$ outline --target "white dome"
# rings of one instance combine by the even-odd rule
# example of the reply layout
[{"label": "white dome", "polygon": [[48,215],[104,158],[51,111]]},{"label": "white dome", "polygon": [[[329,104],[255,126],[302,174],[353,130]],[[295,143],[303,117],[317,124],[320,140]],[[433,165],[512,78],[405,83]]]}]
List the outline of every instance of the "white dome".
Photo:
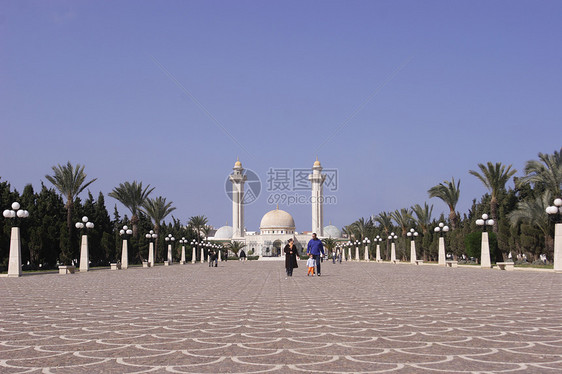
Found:
[{"label": "white dome", "polygon": [[295,230],[295,224],[293,218],[290,214],[283,210],[275,209],[265,214],[262,219],[260,225],[260,230],[267,229],[286,229]]},{"label": "white dome", "polygon": [[323,236],[327,237],[336,238],[340,238],[342,237],[342,233],[341,232],[336,226],[332,225],[328,225],[323,228]]},{"label": "white dome", "polygon": [[232,226],[230,226],[226,225],[219,228],[216,232],[214,236],[215,239],[231,239],[233,235],[233,230]]}]

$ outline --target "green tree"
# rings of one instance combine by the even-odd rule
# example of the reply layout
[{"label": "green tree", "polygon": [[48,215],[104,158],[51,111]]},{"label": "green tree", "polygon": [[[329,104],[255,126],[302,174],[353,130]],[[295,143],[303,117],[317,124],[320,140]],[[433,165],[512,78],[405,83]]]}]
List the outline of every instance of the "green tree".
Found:
[{"label": "green tree", "polygon": [[552,203],[552,196],[551,192],[547,190],[540,196],[533,199],[524,200],[518,203],[515,210],[508,214],[508,217],[512,225],[514,226],[521,222],[531,225],[540,229],[544,236],[544,245],[549,255],[553,250],[553,239],[551,236],[551,223],[548,216],[545,212],[546,208]]},{"label": "green tree", "polygon": [[361,241],[368,236],[371,232],[373,227],[373,223],[371,219],[366,220],[362,217],[356,221],[351,224],[349,229],[352,232],[355,239]]},{"label": "green tree", "polygon": [[480,172],[469,170],[470,174],[478,178],[491,193],[490,210],[491,216],[494,220],[493,230],[496,234],[498,231],[498,195],[500,192],[505,190],[505,187],[510,178],[518,171],[514,169],[511,170],[512,165],[506,166],[498,162],[493,164],[489,161],[486,165],[479,163]]},{"label": "green tree", "polygon": [[551,192],[552,196],[560,196],[562,185],[562,148],[558,151],[554,151],[553,155],[540,153],[538,154],[539,160],[533,160],[527,161],[525,168],[525,176],[519,179],[519,184],[532,184],[547,190]]},{"label": "green tree", "polygon": [[65,165],[58,165],[52,167],[54,174],[45,176],[48,181],[66,198],[67,222],[66,222],[68,233],[67,238],[61,241],[61,251],[65,253],[61,255],[61,259],[65,264],[69,264],[72,259],[72,244],[71,240],[74,226],[72,222],[72,213],[76,197],[90,185],[98,179],[96,178],[86,182],[87,175],[84,172],[84,166],[79,164],[74,166],[69,162]]},{"label": "green tree", "polygon": [[424,260],[427,260],[427,256],[425,248],[428,248],[431,239],[431,235],[428,235],[429,231],[429,227],[432,221],[432,217],[433,205],[429,206],[426,202],[423,207],[418,204],[412,207],[412,211],[415,215],[415,221],[418,227],[421,231],[422,237],[420,250],[420,254],[422,255]]},{"label": "green tree", "polygon": [[237,256],[238,256],[238,252],[246,246],[247,245],[242,242],[233,240],[225,246],[227,249],[227,251],[230,251]]},{"label": "green tree", "polygon": [[[160,229],[162,221],[173,211],[177,208],[172,207],[173,202],[166,202],[166,198],[160,196],[153,199],[148,198],[144,203],[142,207],[147,215],[151,219],[154,226],[154,230],[157,235],[160,236]],[[156,247],[155,252],[158,253],[157,248]]]},{"label": "green tree", "polygon": [[132,183],[128,182],[121,183],[119,186],[114,188],[108,195],[117,200],[131,211],[131,224],[134,238],[138,238],[138,228],[139,216],[138,218],[139,211],[147,201],[150,194],[155,188],[150,188],[150,184],[143,189],[142,182],[133,181]]},{"label": "green tree", "polygon": [[197,238],[197,242],[201,242],[201,236],[206,237],[206,235],[207,231],[206,231],[208,220],[204,215],[201,215],[197,216],[191,216],[188,222],[188,227],[192,230],[193,230]]},{"label": "green tree", "polygon": [[436,197],[440,199],[448,205],[450,211],[449,215],[449,219],[451,226],[452,231],[457,227],[458,223],[458,217],[456,211],[456,206],[458,202],[460,194],[460,180],[455,184],[454,178],[452,178],[451,181],[445,181],[429,189],[428,192],[430,198]]},{"label": "green tree", "polygon": [[324,238],[323,240],[322,238],[322,242],[324,246],[324,247],[327,251],[327,255],[331,254],[331,253],[337,244],[337,240],[336,240],[333,238]]}]

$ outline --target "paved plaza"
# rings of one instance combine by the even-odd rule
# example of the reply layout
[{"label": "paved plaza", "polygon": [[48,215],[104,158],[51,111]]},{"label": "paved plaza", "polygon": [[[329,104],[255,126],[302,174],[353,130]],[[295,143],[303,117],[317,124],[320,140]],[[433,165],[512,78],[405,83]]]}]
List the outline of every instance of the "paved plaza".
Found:
[{"label": "paved plaza", "polygon": [[562,371],[562,275],[549,272],[484,270],[477,268],[445,268],[427,265],[361,263],[323,264],[322,277],[307,277],[304,260],[293,278],[286,279],[282,262],[275,261],[228,262],[211,269],[206,264],[162,266],[114,271],[98,270],[70,275],[38,274],[15,278],[0,278],[0,373],[378,373],[382,372],[405,373],[558,373]]}]

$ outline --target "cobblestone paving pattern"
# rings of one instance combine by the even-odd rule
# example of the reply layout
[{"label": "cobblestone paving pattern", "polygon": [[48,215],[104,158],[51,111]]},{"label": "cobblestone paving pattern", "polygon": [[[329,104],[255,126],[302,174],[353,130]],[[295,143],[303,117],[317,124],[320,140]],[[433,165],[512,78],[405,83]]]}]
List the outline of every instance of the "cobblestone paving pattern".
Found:
[{"label": "cobblestone paving pattern", "polygon": [[114,271],[97,270],[75,275],[39,274],[15,278],[0,278],[0,373],[373,373],[558,373],[562,372],[562,275],[548,272],[531,272],[366,263],[323,264],[323,277],[307,277],[304,262],[292,278],[286,279],[282,262],[230,262],[211,269],[206,264],[162,266]]}]

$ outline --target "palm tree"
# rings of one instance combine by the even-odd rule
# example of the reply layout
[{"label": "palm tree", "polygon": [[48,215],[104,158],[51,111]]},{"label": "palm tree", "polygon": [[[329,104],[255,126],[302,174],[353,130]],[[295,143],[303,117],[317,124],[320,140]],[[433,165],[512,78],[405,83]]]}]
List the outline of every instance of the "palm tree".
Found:
[{"label": "palm tree", "polygon": [[[96,178],[86,182],[87,175],[84,172],[84,166],[79,164],[74,167],[69,161],[66,165],[59,165],[51,167],[55,175],[45,175],[46,179],[67,199],[65,206],[67,213],[67,226],[69,234],[69,238],[72,237],[72,228],[74,227],[72,223],[72,212],[75,198],[90,185],[98,179]],[[65,253],[63,253],[61,258],[65,263],[70,261],[70,248],[64,248]]]},{"label": "palm tree", "polygon": [[512,165],[509,165],[507,168],[499,162],[493,164],[489,161],[486,165],[479,163],[478,166],[480,169],[481,173],[473,170],[469,170],[469,174],[476,176],[485,186],[491,193],[490,210],[491,216],[494,220],[493,231],[497,233],[498,229],[497,216],[498,202],[497,197],[499,192],[505,190],[505,186],[509,179],[518,171],[514,169],[511,170]]},{"label": "palm tree", "polygon": [[335,239],[331,238],[325,238],[321,240],[324,246],[327,250],[327,255],[329,255],[333,250],[337,244],[337,242]]},{"label": "palm tree", "polygon": [[409,209],[403,208],[390,213],[392,218],[402,230],[402,236],[406,236],[406,234],[408,230],[412,224],[413,219],[411,215],[412,213],[413,212]]},{"label": "palm tree", "polygon": [[386,243],[386,256],[387,260],[390,256],[389,251],[389,241],[388,237],[392,229],[392,219],[391,215],[386,212],[383,212],[379,213],[375,218],[375,222],[379,223],[380,226],[383,230],[385,234],[384,239],[385,237]]},{"label": "palm tree", "polygon": [[208,218],[203,215],[199,215],[201,216],[191,216],[188,222],[188,225],[195,233],[197,237],[197,241],[199,242],[201,241],[201,237],[202,233],[205,237],[207,232],[206,227],[208,222]]},{"label": "palm tree", "polygon": [[108,194],[110,197],[114,198],[130,210],[132,215],[130,220],[132,225],[133,237],[138,237],[138,225],[139,219],[138,214],[140,209],[146,201],[149,195],[155,188],[150,188],[149,184],[143,191],[142,182],[133,181],[132,183],[126,182],[121,184]]},{"label": "palm tree", "polygon": [[560,196],[562,187],[562,147],[559,151],[554,151],[553,155],[540,153],[538,154],[539,160],[533,160],[527,161],[525,168],[525,176],[519,179],[519,182],[523,184],[533,184],[541,186],[552,193],[552,196]]},{"label": "palm tree", "polygon": [[351,240],[353,239],[351,238],[355,238],[356,234],[355,232],[355,228],[352,223],[351,225],[344,226],[342,232],[348,235],[348,239]]},{"label": "palm tree", "polygon": [[[149,198],[144,201],[142,207],[147,216],[151,219],[154,226],[154,232],[159,236],[160,226],[162,222],[170,213],[176,209],[175,207],[172,207],[173,202],[166,202],[166,198],[159,196],[159,197],[152,199]],[[158,253],[157,248],[155,248],[155,253]]]},{"label": "palm tree", "polygon": [[369,218],[367,221],[362,217],[350,225],[351,226],[351,230],[354,234],[356,240],[362,241],[367,236],[373,225],[372,220]]},{"label": "palm tree", "polygon": [[236,256],[238,256],[238,252],[246,246],[243,242],[232,240],[231,243],[230,243],[226,245],[227,251],[227,256],[229,251],[233,252]]},{"label": "palm tree", "polygon": [[460,192],[460,179],[455,186],[455,179],[453,177],[451,181],[445,181],[429,189],[428,192],[430,198],[436,197],[440,199],[447,204],[450,210],[449,217],[450,223],[453,230],[456,228],[457,224],[456,204],[458,203]]},{"label": "palm tree", "polygon": [[421,230],[424,235],[429,232],[429,225],[431,224],[432,216],[433,205],[429,206],[426,202],[422,208],[419,204],[417,204],[411,208],[414,214],[415,212],[416,217],[415,219],[418,226]]},{"label": "palm tree", "polygon": [[512,226],[516,226],[520,222],[525,222],[530,225],[538,227],[542,231],[545,236],[545,247],[548,248],[549,246],[551,228],[548,216],[545,212],[546,208],[552,204],[552,196],[551,192],[547,190],[540,196],[533,199],[527,199],[522,201],[517,204],[517,208],[507,215]]}]

